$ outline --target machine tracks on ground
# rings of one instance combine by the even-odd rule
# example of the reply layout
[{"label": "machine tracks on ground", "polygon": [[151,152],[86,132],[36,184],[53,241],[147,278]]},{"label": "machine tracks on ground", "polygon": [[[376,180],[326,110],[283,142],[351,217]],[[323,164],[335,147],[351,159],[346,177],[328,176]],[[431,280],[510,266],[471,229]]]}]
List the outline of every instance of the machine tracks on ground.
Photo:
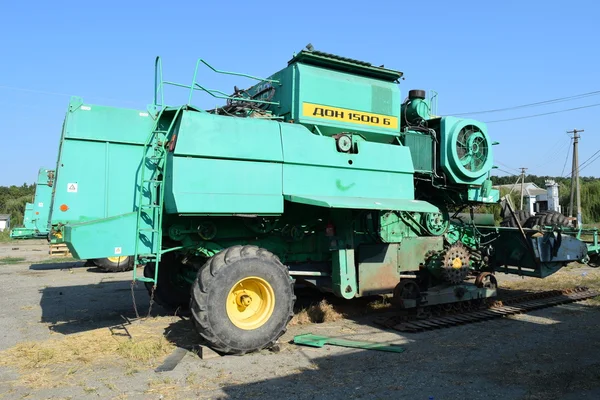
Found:
[{"label": "machine tracks on ground", "polygon": [[430,310],[426,309],[417,316],[397,315],[377,318],[374,322],[381,326],[403,332],[419,332],[445,328],[466,324],[490,320],[512,315],[524,313],[538,309],[576,302],[595,297],[600,295],[600,291],[595,290],[584,287],[578,287],[570,289],[546,291],[515,296],[493,301],[487,304],[483,304],[469,310],[462,309],[458,307],[447,310],[436,308]]}]

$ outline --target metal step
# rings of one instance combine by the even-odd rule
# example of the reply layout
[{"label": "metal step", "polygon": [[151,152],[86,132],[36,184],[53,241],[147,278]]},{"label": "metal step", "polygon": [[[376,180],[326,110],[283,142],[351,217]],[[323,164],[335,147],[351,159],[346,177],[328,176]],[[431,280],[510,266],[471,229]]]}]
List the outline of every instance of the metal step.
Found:
[{"label": "metal step", "polygon": [[144,282],[155,283],[155,280],[153,278],[141,277],[135,277],[134,279],[138,281]]}]

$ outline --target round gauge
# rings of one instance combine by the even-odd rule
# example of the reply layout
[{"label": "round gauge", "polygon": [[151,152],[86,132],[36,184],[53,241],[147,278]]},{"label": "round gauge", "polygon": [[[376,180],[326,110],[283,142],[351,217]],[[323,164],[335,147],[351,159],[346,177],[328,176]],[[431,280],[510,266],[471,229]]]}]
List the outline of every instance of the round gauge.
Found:
[{"label": "round gauge", "polygon": [[345,135],[341,135],[337,140],[337,145],[339,150],[343,152],[347,152],[351,149],[352,145],[352,141],[351,141],[350,137],[349,137]]}]

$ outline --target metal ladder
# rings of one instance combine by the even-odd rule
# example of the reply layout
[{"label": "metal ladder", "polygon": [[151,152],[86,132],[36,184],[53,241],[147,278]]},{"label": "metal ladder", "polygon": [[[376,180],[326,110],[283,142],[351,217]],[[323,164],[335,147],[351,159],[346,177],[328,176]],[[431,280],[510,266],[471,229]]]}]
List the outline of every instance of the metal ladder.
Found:
[{"label": "metal ladder", "polygon": [[[158,272],[162,251],[162,227],[164,192],[164,181],[166,174],[167,139],[183,107],[177,108],[164,108],[159,112],[154,126],[144,145],[138,190],[135,252],[133,270],[133,282],[138,281],[152,283],[156,288],[158,276]],[[137,267],[149,263],[154,263],[154,277],[137,277]],[[140,254],[140,242],[143,238],[149,240],[151,244],[151,252]],[[147,184],[149,188],[149,198],[143,194]],[[149,218],[149,222],[144,221],[145,217]],[[162,128],[168,123],[168,129]],[[149,178],[145,175],[150,172]]]}]

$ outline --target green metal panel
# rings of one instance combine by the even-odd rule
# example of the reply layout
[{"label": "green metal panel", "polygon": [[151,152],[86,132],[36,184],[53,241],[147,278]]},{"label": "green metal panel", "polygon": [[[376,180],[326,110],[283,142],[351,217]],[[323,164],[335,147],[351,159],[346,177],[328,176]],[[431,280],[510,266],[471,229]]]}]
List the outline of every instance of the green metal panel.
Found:
[{"label": "green metal panel", "polygon": [[282,181],[282,170],[281,163],[283,159],[279,124],[275,122],[249,118],[245,119],[226,117],[196,112],[184,112],[177,136],[177,140],[174,152],[168,155],[165,207],[168,213],[230,214],[239,213],[278,214],[283,212]]},{"label": "green metal panel", "polygon": [[415,212],[437,212],[438,208],[431,204],[424,201],[403,199],[382,199],[374,198],[319,196],[312,195],[302,196],[288,195],[284,199],[297,203],[310,205],[329,208],[352,209],[389,210],[399,210]]},{"label": "green metal panel", "polygon": [[408,147],[393,146],[363,141],[357,143],[358,153],[354,154],[337,152],[334,138],[312,134],[302,126],[282,123],[282,136],[284,160],[283,173],[283,191],[284,195],[306,196],[363,197],[369,199],[413,199],[413,168]]},{"label": "green metal panel", "polygon": [[[146,111],[83,104],[80,98],[72,98],[63,127],[55,176],[55,186],[50,219],[52,225],[86,221],[118,215],[133,211],[137,193],[136,178],[140,172],[140,166],[142,155],[142,146],[154,122]],[[68,207],[66,211],[61,211],[61,205]]]},{"label": "green metal panel", "polygon": [[499,201],[500,193],[498,189],[490,189],[485,196],[481,188],[475,187],[477,188],[468,188],[468,200],[473,202],[490,203],[496,203]]},{"label": "green metal panel", "polygon": [[358,287],[360,296],[366,296],[389,293],[391,293],[400,280],[400,274],[398,266],[398,244],[383,244],[361,245],[358,250]]},{"label": "green metal panel", "polygon": [[33,205],[33,210],[32,221],[36,230],[40,236],[44,236],[48,234],[49,230],[49,218],[51,206],[51,202],[54,180],[53,181],[54,171],[44,168],[40,168],[38,171],[38,176],[36,182],[36,187]]},{"label": "green metal panel", "polygon": [[283,213],[283,203],[281,173],[281,164],[260,162],[170,156],[168,160],[165,204],[167,213],[190,214],[278,214]]},{"label": "green metal panel", "polygon": [[326,135],[331,135],[341,132],[354,132],[362,134],[367,140],[390,143],[399,134],[401,95],[397,80],[402,76],[401,72],[373,66],[367,63],[318,52],[309,52],[303,51],[292,59],[285,68],[270,76],[276,83],[262,82],[249,89],[249,93],[258,99],[271,101],[278,104],[268,107],[274,114],[284,117],[285,121],[293,121],[307,126],[312,130],[315,125],[320,132]]},{"label": "green metal panel", "polygon": [[431,136],[426,134],[414,132],[403,133],[403,144],[410,149],[414,170],[420,172],[433,172],[433,140]]},{"label": "green metal panel", "polygon": [[425,255],[428,251],[443,251],[444,239],[442,235],[437,237],[407,237],[403,239],[398,251],[398,259],[400,271],[418,271],[420,264],[424,263],[426,258]]},{"label": "green metal panel", "polygon": [[34,226],[33,219],[33,203],[26,203],[24,213],[23,223],[23,227],[29,229],[33,229],[35,225]]},{"label": "green metal panel", "polygon": [[283,161],[279,124],[273,121],[256,118],[234,118],[193,111],[183,111],[182,117],[177,134],[176,145],[172,154],[175,156],[206,157],[221,159],[232,159],[277,162]]},{"label": "green metal panel", "polygon": [[361,133],[369,140],[384,142],[390,142],[393,137],[398,136],[401,98],[399,88],[395,83],[379,81],[347,73],[341,73],[307,65],[295,64],[295,76],[297,84],[295,89],[294,112],[299,123],[311,125],[318,125],[322,132],[331,134],[343,131],[352,131]]},{"label": "green metal panel", "polygon": [[[137,213],[131,211],[130,213],[114,216],[99,220],[77,223],[71,223],[65,226],[64,231],[64,238],[68,248],[75,258],[82,259],[89,259],[109,257],[114,256],[133,255],[135,251],[136,229],[136,221]],[[140,242],[140,248],[141,252],[150,252],[150,249],[145,242]]]},{"label": "green metal panel", "polygon": [[84,103],[81,98],[73,97],[70,102],[63,139],[74,139],[91,140],[116,143],[143,144],[154,121],[147,111],[96,105]]},{"label": "green metal panel", "polygon": [[356,271],[354,259],[354,249],[334,251],[332,256],[333,260],[332,271],[332,285],[334,294],[340,297],[348,299],[355,297],[357,290]]}]

